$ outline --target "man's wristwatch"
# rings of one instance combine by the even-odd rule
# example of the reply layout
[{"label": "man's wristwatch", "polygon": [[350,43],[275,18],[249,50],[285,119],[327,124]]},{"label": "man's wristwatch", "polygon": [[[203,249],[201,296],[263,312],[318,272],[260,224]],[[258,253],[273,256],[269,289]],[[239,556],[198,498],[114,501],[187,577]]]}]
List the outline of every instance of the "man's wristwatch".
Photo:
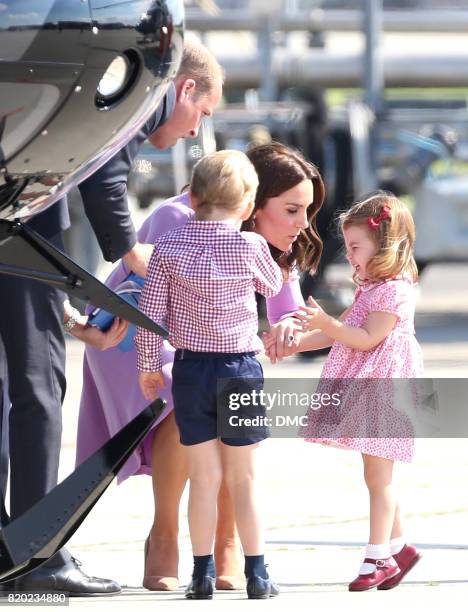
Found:
[{"label": "man's wristwatch", "polygon": [[80,312],[75,308],[72,308],[71,313],[68,318],[67,321],[63,323],[63,327],[64,331],[69,332],[74,328],[77,323],[78,323],[81,316]]}]

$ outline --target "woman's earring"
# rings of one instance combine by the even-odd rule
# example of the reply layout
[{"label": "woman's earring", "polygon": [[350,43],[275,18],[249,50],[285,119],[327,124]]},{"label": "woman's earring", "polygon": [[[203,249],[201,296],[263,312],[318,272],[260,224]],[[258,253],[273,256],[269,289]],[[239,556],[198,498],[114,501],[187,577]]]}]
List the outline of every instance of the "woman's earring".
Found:
[{"label": "woman's earring", "polygon": [[255,214],[252,218],[252,230],[255,229]]}]

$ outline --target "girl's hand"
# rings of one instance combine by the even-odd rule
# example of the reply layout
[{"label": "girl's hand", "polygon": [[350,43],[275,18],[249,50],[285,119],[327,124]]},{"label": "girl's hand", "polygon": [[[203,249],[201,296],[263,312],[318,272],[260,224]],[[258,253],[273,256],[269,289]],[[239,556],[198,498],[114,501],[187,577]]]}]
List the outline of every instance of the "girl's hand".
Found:
[{"label": "girl's hand", "polygon": [[269,332],[263,332],[262,336],[262,340],[264,345],[265,351],[266,352],[275,344],[275,340],[271,333]]},{"label": "girl's hand", "polygon": [[275,363],[283,358],[291,355],[296,352],[298,341],[298,334],[301,328],[299,322],[295,316],[291,316],[271,326],[268,335],[268,347],[265,346],[267,354],[270,359],[271,363]]},{"label": "girl's hand", "polygon": [[276,341],[270,332],[264,332],[262,335],[262,339],[264,346],[266,355],[270,360],[272,364],[276,363]]},{"label": "girl's hand", "polygon": [[158,396],[158,389],[164,387],[164,380],[163,375],[161,371],[155,372],[139,372],[139,384],[142,392],[145,398],[150,401],[154,401]]},{"label": "girl's hand", "polygon": [[308,306],[301,307],[300,311],[295,314],[301,325],[301,331],[304,332],[311,331],[315,329],[321,329],[327,315],[316,301],[311,296],[307,300]]}]

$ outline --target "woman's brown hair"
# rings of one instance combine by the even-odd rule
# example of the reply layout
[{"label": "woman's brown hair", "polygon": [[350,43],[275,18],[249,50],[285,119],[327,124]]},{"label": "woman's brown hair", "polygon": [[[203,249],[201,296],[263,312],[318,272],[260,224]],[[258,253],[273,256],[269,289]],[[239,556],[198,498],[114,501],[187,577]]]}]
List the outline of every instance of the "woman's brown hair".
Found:
[{"label": "woman's brown hair", "polygon": [[268,199],[277,197],[305,180],[311,180],[314,188],[314,198],[307,210],[309,224],[307,228],[303,230],[289,252],[283,252],[272,245],[269,245],[273,257],[280,267],[288,273],[295,264],[302,271],[316,270],[318,266],[322,252],[323,245],[317,231],[316,222],[316,217],[323,203],[325,195],[325,187],[319,172],[315,165],[305,159],[301,153],[277,142],[255,146],[249,149],[246,153],[255,168],[259,178],[259,184],[255,200],[255,208],[251,217],[243,224],[242,229],[248,231],[254,231],[254,219],[255,211],[263,208],[266,204]]}]

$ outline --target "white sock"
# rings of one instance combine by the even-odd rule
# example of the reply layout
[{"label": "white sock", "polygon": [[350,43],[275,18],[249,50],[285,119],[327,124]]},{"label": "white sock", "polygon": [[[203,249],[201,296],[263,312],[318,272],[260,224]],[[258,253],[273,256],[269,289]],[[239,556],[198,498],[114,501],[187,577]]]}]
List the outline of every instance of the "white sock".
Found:
[{"label": "white sock", "polygon": [[391,554],[394,555],[399,553],[404,547],[406,543],[406,540],[404,536],[401,536],[390,540],[390,546]]},{"label": "white sock", "polygon": [[[376,559],[385,559],[391,557],[390,546],[387,542],[387,544],[368,544],[366,548],[365,554],[365,558]],[[359,574],[369,574],[375,571],[376,567],[374,564],[368,563],[363,563],[359,571]]]}]

